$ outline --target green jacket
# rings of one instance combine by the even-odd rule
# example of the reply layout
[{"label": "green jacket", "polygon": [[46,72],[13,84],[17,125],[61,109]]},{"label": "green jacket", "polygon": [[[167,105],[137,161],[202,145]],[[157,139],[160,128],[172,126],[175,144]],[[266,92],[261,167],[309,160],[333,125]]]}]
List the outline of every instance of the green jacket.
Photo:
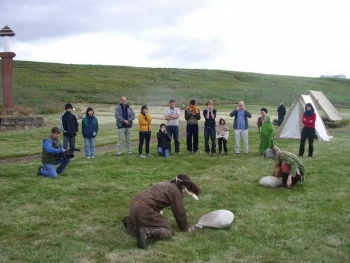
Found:
[{"label": "green jacket", "polygon": [[274,128],[272,123],[271,122],[271,118],[269,115],[265,115],[266,121],[267,122],[264,122],[260,128],[260,137],[261,143],[260,141],[259,151],[262,153],[267,149],[273,145]]},{"label": "green jacket", "polygon": [[280,151],[280,158],[281,162],[285,162],[290,166],[290,170],[289,174],[293,175],[293,177],[296,173],[297,168],[298,168],[300,173],[304,176],[305,174],[305,168],[303,164],[299,158],[295,155],[289,152]]}]

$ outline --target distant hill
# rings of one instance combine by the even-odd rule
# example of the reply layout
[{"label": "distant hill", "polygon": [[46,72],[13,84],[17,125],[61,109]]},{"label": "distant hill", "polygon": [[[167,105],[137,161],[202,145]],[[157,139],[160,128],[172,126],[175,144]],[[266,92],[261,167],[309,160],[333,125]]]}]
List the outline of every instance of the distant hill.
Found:
[{"label": "distant hill", "polygon": [[13,101],[15,105],[37,108],[40,113],[45,113],[61,111],[63,103],[70,102],[75,103],[80,102],[114,104],[119,103],[120,96],[125,95],[132,104],[167,105],[170,99],[187,102],[191,99],[195,99],[201,104],[210,99],[216,104],[235,104],[240,100],[244,100],[246,104],[277,105],[281,102],[288,106],[292,103],[296,93],[305,93],[308,89],[322,91],[336,108],[350,108],[350,79],[313,78],[303,77],[273,75],[217,70],[162,68],[147,68],[116,66],[90,65],[80,65],[19,61],[15,60],[13,66]]}]

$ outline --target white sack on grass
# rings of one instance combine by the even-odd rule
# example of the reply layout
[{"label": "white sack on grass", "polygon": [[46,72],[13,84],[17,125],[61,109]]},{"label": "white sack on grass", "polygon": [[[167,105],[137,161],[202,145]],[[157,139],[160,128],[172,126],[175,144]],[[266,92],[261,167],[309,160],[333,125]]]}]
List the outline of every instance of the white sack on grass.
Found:
[{"label": "white sack on grass", "polygon": [[233,213],[227,210],[217,210],[212,212],[211,212],[201,217],[196,225],[196,228],[212,227],[215,228],[225,228],[229,226],[233,221],[234,217]]},{"label": "white sack on grass", "polygon": [[277,187],[281,185],[282,185],[282,181],[281,178],[278,178],[274,176],[265,176],[267,177],[263,177],[260,181],[260,184],[267,187]]}]

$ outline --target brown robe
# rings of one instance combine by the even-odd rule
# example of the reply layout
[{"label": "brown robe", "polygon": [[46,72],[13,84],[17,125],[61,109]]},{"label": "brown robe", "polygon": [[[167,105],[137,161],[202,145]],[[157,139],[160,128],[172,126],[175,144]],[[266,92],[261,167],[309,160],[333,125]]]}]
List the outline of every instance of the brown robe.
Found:
[{"label": "brown robe", "polygon": [[[141,227],[155,227],[161,229],[161,238],[166,239],[170,238],[175,234],[173,230],[160,212],[163,209],[170,206],[172,210],[172,212],[181,231],[187,231],[189,228],[186,211],[184,205],[182,192],[179,189],[176,184],[167,182],[162,182],[138,193],[132,200],[130,204],[130,217],[127,217],[128,230],[130,228],[129,224],[133,224],[133,229]],[[129,232],[129,234],[134,235],[134,233]]]}]

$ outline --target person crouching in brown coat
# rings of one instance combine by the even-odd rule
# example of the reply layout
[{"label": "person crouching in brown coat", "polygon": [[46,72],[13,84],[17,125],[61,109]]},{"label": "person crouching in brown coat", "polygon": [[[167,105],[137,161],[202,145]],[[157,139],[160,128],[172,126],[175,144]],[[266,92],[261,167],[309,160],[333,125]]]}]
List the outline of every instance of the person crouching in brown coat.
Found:
[{"label": "person crouching in brown coat", "polygon": [[201,189],[185,174],[179,174],[177,177],[169,182],[162,182],[142,191],[135,195],[130,204],[130,214],[122,219],[122,221],[129,234],[137,238],[137,246],[143,249],[147,247],[146,240],[148,238],[152,238],[164,240],[169,239],[176,234],[175,233],[163,216],[161,211],[167,207],[171,207],[172,212],[181,231],[185,231],[190,232],[194,230],[195,226],[189,226],[186,211],[184,206],[183,197],[188,196],[192,196],[195,200],[199,200],[197,196],[201,193]]}]

